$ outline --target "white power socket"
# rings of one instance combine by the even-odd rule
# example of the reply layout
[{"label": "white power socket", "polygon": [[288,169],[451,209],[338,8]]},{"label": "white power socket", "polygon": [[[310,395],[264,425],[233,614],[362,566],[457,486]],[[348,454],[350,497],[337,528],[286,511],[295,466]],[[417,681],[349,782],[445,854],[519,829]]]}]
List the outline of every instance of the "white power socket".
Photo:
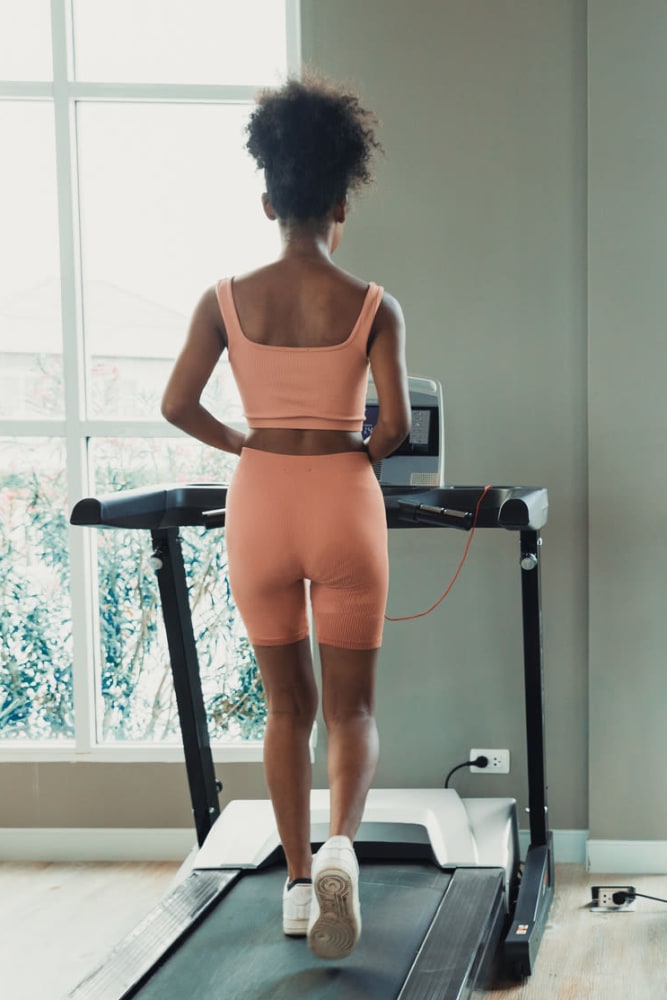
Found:
[{"label": "white power socket", "polygon": [[475,773],[483,773],[506,774],[510,772],[510,753],[508,749],[471,749],[470,752],[469,760],[474,760],[480,756],[485,756],[489,762],[485,768],[470,766],[470,772]]},{"label": "white power socket", "polygon": [[[625,911],[634,910],[635,906],[635,886],[593,886],[591,890],[592,894],[592,898],[591,911],[596,912]],[[618,896],[618,902],[614,900],[614,894],[622,894]]]}]

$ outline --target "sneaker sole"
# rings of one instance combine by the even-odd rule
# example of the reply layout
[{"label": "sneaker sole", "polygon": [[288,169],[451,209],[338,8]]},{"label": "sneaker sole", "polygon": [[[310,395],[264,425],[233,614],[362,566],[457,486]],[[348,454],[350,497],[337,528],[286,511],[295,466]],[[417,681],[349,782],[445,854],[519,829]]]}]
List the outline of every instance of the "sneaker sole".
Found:
[{"label": "sneaker sole", "polygon": [[283,921],[283,931],[286,936],[295,937],[306,937],[309,919],[299,919],[301,920]]},{"label": "sneaker sole", "polygon": [[360,919],[355,911],[353,882],[346,872],[332,868],[322,870],[316,875],[314,881],[314,890],[319,910],[319,915],[308,932],[308,943],[311,950],[317,957],[324,959],[343,958],[350,954],[358,942],[360,934]]}]

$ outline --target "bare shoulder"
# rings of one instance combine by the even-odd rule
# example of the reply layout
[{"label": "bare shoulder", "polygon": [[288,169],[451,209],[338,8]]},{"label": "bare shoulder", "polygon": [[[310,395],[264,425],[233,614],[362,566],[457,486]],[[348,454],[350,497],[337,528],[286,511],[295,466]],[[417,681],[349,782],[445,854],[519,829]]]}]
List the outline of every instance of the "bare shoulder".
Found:
[{"label": "bare shoulder", "polygon": [[217,333],[223,340],[223,344],[226,343],[226,331],[218,299],[218,282],[205,290],[199,300],[193,314],[190,327],[191,335],[200,338],[208,334]]},{"label": "bare shoulder", "polygon": [[215,312],[217,308],[219,313],[218,300],[218,290],[221,282],[217,282],[205,290],[202,295],[200,301],[200,306],[210,314]]},{"label": "bare shoulder", "polygon": [[370,333],[367,349],[368,354],[371,361],[375,360],[380,353],[398,357],[404,356],[406,347],[405,328],[405,323],[402,309],[397,299],[384,290]]},{"label": "bare shoulder", "polygon": [[405,324],[403,312],[399,301],[392,295],[385,290],[382,297],[376,316],[378,326],[390,326],[394,328],[402,330]]},{"label": "bare shoulder", "polygon": [[220,282],[216,282],[216,284],[207,288],[204,292],[200,301],[200,305],[203,311],[209,320],[219,326],[224,327],[223,319],[221,313],[219,301],[219,292]]}]

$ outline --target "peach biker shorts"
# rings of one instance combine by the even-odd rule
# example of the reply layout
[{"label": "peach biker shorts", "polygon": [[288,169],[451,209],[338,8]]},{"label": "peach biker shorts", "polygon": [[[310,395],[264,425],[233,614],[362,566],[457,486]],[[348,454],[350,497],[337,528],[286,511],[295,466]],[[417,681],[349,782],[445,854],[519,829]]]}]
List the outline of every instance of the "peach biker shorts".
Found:
[{"label": "peach biker shorts", "polygon": [[282,645],[296,642],[309,634],[306,581],[310,581],[310,600],[317,642],[342,648],[371,650],[381,645],[388,581],[387,526],[381,488],[364,452],[348,452],[320,455],[283,455],[244,447],[228,491],[226,506],[226,540],[231,591],[253,645]]}]

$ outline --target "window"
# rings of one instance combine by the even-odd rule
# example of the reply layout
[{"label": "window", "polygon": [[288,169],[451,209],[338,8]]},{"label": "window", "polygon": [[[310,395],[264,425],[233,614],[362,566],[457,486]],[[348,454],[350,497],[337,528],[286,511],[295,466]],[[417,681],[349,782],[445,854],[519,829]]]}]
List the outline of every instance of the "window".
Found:
[{"label": "window", "polygon": [[0,128],[3,139],[3,149],[0,191],[0,275],[0,348],[2,355],[0,382],[0,419],[64,417],[61,313],[59,293],[60,280],[54,114],[52,103],[47,101],[1,100],[0,105]]},{"label": "window", "polygon": [[[22,0],[0,0],[0,127],[4,139],[0,189],[0,687],[0,756],[19,758],[87,756],[91,759],[178,759],[179,731],[147,532],[97,531],[69,527],[69,511],[79,496],[164,481],[227,481],[235,459],[191,442],[159,417],[160,394],[199,295],[219,277],[258,265],[276,254],[278,236],[259,210],[261,181],[243,148],[243,128],[256,90],[278,82],[298,64],[297,0]],[[214,744],[231,756],[254,756],[263,731],[262,699],[253,655],[228,589],[223,533],[182,532],[204,692]],[[238,422],[242,411],[224,358],[207,392],[207,402],[224,420]]]}]

